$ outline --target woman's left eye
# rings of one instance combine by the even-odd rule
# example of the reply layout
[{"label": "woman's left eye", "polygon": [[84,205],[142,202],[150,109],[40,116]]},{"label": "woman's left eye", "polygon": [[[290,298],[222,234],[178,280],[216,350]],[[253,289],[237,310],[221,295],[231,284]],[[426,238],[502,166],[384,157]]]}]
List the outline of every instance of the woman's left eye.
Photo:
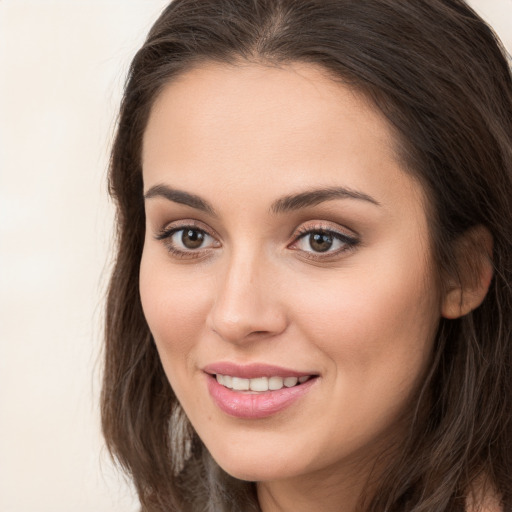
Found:
[{"label": "woman's left eye", "polygon": [[332,230],[321,228],[323,229],[314,229],[302,230],[296,240],[292,245],[291,248],[300,250],[310,254],[311,257],[315,257],[330,256],[338,254],[354,248],[359,242],[357,238]]}]

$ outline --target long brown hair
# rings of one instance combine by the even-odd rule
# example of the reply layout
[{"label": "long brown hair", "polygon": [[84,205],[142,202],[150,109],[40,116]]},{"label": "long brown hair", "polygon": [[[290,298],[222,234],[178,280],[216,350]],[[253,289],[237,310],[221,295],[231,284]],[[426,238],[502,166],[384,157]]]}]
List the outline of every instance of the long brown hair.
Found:
[{"label": "long brown hair", "polygon": [[473,226],[484,225],[494,237],[494,277],[483,305],[458,320],[441,320],[428,378],[419,394],[409,433],[376,490],[360,507],[367,512],[435,512],[464,510],[464,498],[473,481],[484,474],[501,498],[504,510],[512,510],[512,80],[504,49],[491,29],[461,0],[174,0],[162,13],[132,62],[122,104],[111,158],[109,190],[117,206],[117,253],[107,300],[105,364],[102,403],[103,432],[112,455],[133,478],[144,511],[259,511],[253,484],[232,479],[219,468],[188,423],[165,376],[140,305],[138,282],[145,227],[141,165],[141,144],[149,112],[162,87],[181,74],[206,61],[230,62],[255,61],[277,65],[300,61],[321,66],[334,78],[359,89],[382,111],[396,131],[406,169],[420,180],[430,200],[430,226],[437,266],[441,275],[457,276],[455,247],[457,239]]}]

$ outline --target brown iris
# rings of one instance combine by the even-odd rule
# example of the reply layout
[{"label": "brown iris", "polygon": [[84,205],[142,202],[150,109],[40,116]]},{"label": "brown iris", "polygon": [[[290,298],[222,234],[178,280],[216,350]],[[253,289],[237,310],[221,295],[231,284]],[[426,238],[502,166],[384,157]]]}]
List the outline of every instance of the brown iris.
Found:
[{"label": "brown iris", "polygon": [[200,247],[203,243],[205,238],[205,234],[201,231],[196,229],[184,229],[182,235],[181,240],[184,246],[188,249],[196,249]]},{"label": "brown iris", "polygon": [[324,232],[316,232],[309,235],[309,241],[311,248],[317,252],[325,252],[331,248],[333,244],[333,237],[331,234]]}]

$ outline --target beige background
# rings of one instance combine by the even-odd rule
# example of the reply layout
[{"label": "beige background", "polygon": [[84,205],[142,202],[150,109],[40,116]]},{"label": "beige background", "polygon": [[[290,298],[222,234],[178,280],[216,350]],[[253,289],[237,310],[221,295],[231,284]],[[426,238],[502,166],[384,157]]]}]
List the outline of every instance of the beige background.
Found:
[{"label": "beige background", "polygon": [[[105,176],[116,111],[128,62],[167,0],[0,0],[0,512],[131,512],[138,509],[132,491],[111,464],[103,448],[98,422],[99,364],[102,306],[113,212],[106,196]],[[471,3],[492,23],[510,50],[512,46],[512,0],[475,0]]]}]

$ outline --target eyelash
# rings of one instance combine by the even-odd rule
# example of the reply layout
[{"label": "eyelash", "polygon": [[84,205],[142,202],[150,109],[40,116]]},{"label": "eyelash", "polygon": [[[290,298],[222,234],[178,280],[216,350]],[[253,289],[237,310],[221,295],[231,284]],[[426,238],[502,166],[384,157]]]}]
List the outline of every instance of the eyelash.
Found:
[{"label": "eyelash", "polygon": [[314,234],[318,234],[327,235],[342,243],[342,247],[338,248],[337,250],[331,251],[330,248],[325,252],[303,251],[305,258],[316,260],[332,259],[341,254],[353,250],[361,242],[357,236],[352,236],[325,226],[326,225],[317,225],[315,226],[301,226],[298,230],[294,240],[291,245],[293,246],[303,239]]},{"label": "eyelash", "polygon": [[209,232],[191,221],[190,223],[169,228],[168,229],[164,228],[161,232],[157,234],[156,239],[163,242],[168,251],[176,258],[185,259],[183,258],[192,259],[203,258],[205,249],[191,250],[183,250],[176,248],[171,239],[177,233],[187,230],[191,230],[205,234],[205,235],[214,239],[214,237],[208,233]]},{"label": "eyelash", "polygon": [[[308,236],[315,234],[319,234],[326,235],[343,244],[341,248],[331,252],[329,247],[325,252],[315,251],[301,251],[305,258],[318,261],[330,259],[346,252],[353,250],[360,242],[359,238],[327,227],[324,225],[316,225],[314,226],[302,226],[297,230],[292,243],[287,246],[292,247]],[[185,259],[195,259],[204,257],[208,248],[204,249],[199,248],[196,250],[192,249],[186,250],[179,249],[172,243],[171,239],[175,234],[186,230],[190,230],[201,233],[215,240],[214,236],[210,234],[207,230],[191,222],[186,224],[164,229],[156,235],[156,239],[163,242],[168,251],[176,258]]]}]

